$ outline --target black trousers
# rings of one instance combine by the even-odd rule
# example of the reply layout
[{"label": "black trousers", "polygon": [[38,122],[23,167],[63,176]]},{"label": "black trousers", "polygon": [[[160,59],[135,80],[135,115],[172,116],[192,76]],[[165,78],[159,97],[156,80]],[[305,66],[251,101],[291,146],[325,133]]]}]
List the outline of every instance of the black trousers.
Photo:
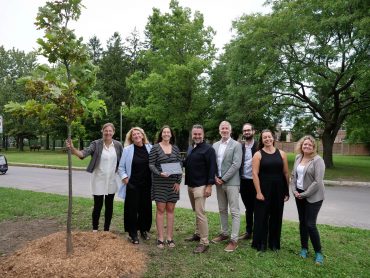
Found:
[{"label": "black trousers", "polygon": [[256,191],[252,179],[241,179],[240,190],[241,197],[244,205],[246,209],[245,213],[246,219],[246,232],[250,234],[252,233],[253,229],[253,225],[254,211],[256,196]]},{"label": "black trousers", "polygon": [[318,214],[321,208],[323,202],[322,200],[314,203],[310,203],[305,199],[299,199],[295,198],[299,217],[299,225],[301,245],[302,248],[308,249],[308,239],[310,238],[312,244],[315,252],[321,252],[321,245],[320,236],[316,225],[317,219]]},{"label": "black trousers", "polygon": [[110,226],[113,213],[113,203],[115,194],[109,194],[107,195],[93,195],[94,199],[94,205],[92,213],[92,222],[93,230],[98,230],[99,224],[99,220],[103,204],[104,198],[105,200],[105,216],[104,227],[104,231],[109,231]]},{"label": "black trousers", "polygon": [[127,185],[125,202],[124,203],[124,227],[126,232],[128,232],[130,237],[137,237],[137,231],[146,232],[150,231],[152,223],[152,212],[151,191],[151,186],[137,186],[133,185],[129,182]]},{"label": "black trousers", "polygon": [[271,190],[269,196],[265,195],[265,200],[261,201],[256,199],[255,203],[253,236],[252,247],[258,250],[264,250],[268,247],[273,250],[280,249],[280,244],[282,224],[283,213],[284,205],[284,194],[283,189],[279,190],[276,186],[271,186]]}]

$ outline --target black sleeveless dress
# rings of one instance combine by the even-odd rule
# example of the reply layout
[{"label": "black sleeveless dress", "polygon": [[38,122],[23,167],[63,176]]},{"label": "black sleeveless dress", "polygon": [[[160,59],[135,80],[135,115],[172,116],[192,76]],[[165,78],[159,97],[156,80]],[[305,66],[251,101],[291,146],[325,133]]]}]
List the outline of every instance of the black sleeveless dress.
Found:
[{"label": "black sleeveless dress", "polygon": [[283,161],[280,152],[278,149],[272,154],[267,153],[260,149],[261,157],[259,175],[260,185],[261,191],[265,199],[264,201],[256,200],[255,205],[254,219],[255,223],[254,226],[252,247],[257,249],[259,251],[264,251],[267,246],[267,237],[268,239],[268,247],[273,250],[277,250],[280,249],[280,242],[284,202],[284,196],[289,195],[285,177],[283,171]]}]

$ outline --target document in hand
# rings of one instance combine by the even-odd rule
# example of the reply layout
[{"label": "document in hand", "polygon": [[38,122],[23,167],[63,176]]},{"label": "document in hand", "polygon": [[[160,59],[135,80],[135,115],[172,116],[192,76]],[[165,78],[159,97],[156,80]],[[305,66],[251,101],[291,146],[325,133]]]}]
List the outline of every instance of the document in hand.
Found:
[{"label": "document in hand", "polygon": [[174,162],[176,163],[165,163],[161,164],[162,172],[168,173],[169,175],[178,174],[182,174],[182,170],[181,165],[179,162]]}]

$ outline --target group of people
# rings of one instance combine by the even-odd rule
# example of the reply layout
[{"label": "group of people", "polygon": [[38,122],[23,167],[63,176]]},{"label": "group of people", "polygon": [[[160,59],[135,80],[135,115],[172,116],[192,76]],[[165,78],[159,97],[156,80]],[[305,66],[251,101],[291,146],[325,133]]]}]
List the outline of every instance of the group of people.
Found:
[{"label": "group of people", "polygon": [[[90,155],[93,157],[86,171],[92,173],[91,182],[92,193],[94,197],[94,207],[92,215],[93,231],[98,231],[100,213],[105,198],[105,217],[104,230],[108,232],[112,216],[114,196],[117,191],[116,172],[122,182],[121,189],[126,190],[124,208],[124,228],[133,244],[139,244],[138,231],[144,240],[148,240],[152,222],[152,201],[156,202],[157,247],[162,249],[166,246],[171,248],[175,247],[173,235],[175,205],[178,200],[182,175],[181,171],[169,172],[165,169],[177,169],[185,167],[185,180],[191,205],[196,216],[195,231],[186,241],[199,242],[193,253],[202,253],[208,250],[210,242],[217,244],[227,242],[224,251],[233,253],[238,247],[238,240],[252,240],[252,247],[263,253],[268,248],[274,251],[280,250],[280,244],[284,202],[289,201],[289,190],[294,194],[298,212],[301,246],[300,257],[308,258],[308,240],[311,240],[315,254],[315,262],[322,265],[323,261],[319,232],[315,223],[324,198],[324,188],[323,179],[325,171],[325,165],[322,158],[317,153],[316,140],[310,136],[304,136],[296,145],[297,154],[291,175],[289,175],[287,156],[285,152],[276,148],[274,135],[272,131],[266,129],[261,132],[258,143],[254,140],[255,130],[253,125],[249,123],[243,125],[241,143],[231,138],[232,126],[228,121],[222,121],[219,126],[220,140],[211,145],[205,142],[203,126],[195,124],[191,130],[192,143],[188,148],[186,158],[182,160],[179,149],[175,144],[175,134],[169,126],[163,126],[159,132],[156,144],[150,145],[143,129],[134,126],[127,134],[124,149],[121,143],[113,139],[114,127],[111,123],[105,124],[102,129],[103,138],[92,142],[89,147],[81,151],[74,148],[71,140],[66,143],[73,153],[82,159]],[[220,233],[210,241],[205,206],[206,200],[212,193],[213,185],[216,190],[220,219]],[[239,193],[245,206],[246,227],[244,233],[239,237],[241,219],[239,204]],[[229,209],[231,217],[231,230],[228,224]],[[165,217],[167,225],[165,234],[164,227]]]}]

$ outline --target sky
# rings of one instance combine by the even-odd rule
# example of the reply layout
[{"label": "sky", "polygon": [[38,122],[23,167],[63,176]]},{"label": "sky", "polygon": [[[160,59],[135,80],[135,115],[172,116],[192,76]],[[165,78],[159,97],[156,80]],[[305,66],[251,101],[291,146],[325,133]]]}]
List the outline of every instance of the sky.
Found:
[{"label": "sky", "polygon": [[[170,0],[82,0],[82,4],[86,7],[82,11],[80,19],[72,25],[72,29],[74,29],[77,36],[83,37],[85,42],[95,35],[99,38],[103,47],[106,45],[106,41],[116,32],[120,33],[123,39],[129,36],[132,31],[136,28],[142,38],[144,38],[143,32],[149,16],[152,14],[152,7],[158,8],[163,13],[167,12]],[[44,35],[42,32],[37,30],[34,24],[39,7],[45,4],[46,0],[0,0],[0,44],[7,49],[14,48],[28,52],[33,50],[38,47],[36,40]],[[231,28],[232,22],[244,14],[248,14],[260,12],[264,13],[269,11],[269,8],[263,6],[264,0],[179,0],[180,6],[190,8],[193,12],[197,10],[204,15],[205,22],[205,26],[211,26],[216,32],[214,39],[215,46],[220,49],[231,40],[232,36]]]}]

